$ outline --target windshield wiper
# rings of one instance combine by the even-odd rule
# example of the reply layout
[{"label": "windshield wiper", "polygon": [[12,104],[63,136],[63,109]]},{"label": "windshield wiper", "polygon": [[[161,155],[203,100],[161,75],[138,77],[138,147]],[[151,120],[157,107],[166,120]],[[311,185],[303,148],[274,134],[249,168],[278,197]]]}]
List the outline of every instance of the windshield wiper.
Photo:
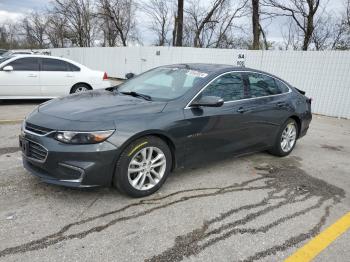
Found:
[{"label": "windshield wiper", "polygon": [[122,94],[126,95],[130,95],[134,97],[140,97],[148,101],[151,101],[152,100],[151,96],[147,95],[132,91],[128,92],[119,92]]}]

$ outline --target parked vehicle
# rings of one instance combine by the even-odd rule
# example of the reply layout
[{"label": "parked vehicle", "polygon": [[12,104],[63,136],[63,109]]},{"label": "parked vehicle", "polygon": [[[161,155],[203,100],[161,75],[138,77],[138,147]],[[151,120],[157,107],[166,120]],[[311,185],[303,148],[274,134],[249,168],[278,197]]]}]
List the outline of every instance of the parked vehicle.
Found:
[{"label": "parked vehicle", "polygon": [[3,58],[12,56],[21,55],[30,54],[34,54],[34,52],[26,50],[4,50],[6,51],[1,54],[0,52],[0,59]]},{"label": "parked vehicle", "polygon": [[2,55],[8,51],[9,50],[4,49],[0,49],[0,59]]},{"label": "parked vehicle", "polygon": [[238,68],[226,65],[200,64],[179,64],[156,68],[130,79],[118,86],[104,90],[87,92],[60,98],[42,104],[27,117],[23,125],[20,143],[23,153],[23,165],[32,173],[49,183],[77,187],[104,186],[113,185],[133,197],[142,197],[153,193],[160,188],[172,170],[179,167],[198,165],[214,159],[264,150],[268,150],[278,156],[286,156],[294,149],[297,140],[306,134],[311,120],[311,100],[289,84],[277,77],[267,73],[247,68]]},{"label": "parked vehicle", "polygon": [[40,99],[53,98],[74,93],[95,89],[110,87],[111,85],[106,73],[101,71],[92,70],[80,64],[68,59],[42,55],[18,55],[0,59],[0,99]]}]

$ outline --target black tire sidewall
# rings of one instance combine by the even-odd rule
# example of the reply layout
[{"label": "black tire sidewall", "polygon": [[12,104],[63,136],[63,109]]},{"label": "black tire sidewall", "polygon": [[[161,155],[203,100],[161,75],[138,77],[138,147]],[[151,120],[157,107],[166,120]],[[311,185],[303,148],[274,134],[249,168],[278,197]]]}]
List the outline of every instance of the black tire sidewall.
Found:
[{"label": "black tire sidewall", "polygon": [[[121,191],[126,194],[133,197],[142,197],[150,195],[156,192],[164,183],[170,172],[172,164],[172,157],[171,152],[168,146],[162,139],[152,136],[148,136],[138,139],[125,148],[120,156],[116,166],[113,184]],[[142,149],[150,146],[157,147],[164,153],[166,160],[166,169],[164,174],[162,178],[158,184],[148,190],[138,190],[133,187],[129,182],[128,177],[128,170],[129,164],[133,157]]]}]

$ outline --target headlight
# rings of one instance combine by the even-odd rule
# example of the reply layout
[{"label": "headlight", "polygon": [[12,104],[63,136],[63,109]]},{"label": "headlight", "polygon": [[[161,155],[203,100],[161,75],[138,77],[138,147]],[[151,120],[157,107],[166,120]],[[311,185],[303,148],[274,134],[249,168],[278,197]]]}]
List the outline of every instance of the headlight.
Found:
[{"label": "headlight", "polygon": [[107,131],[98,131],[86,132],[66,131],[60,131],[56,132],[55,137],[55,139],[59,141],[64,143],[75,144],[91,144],[103,142],[113,134],[115,130],[109,130]]}]

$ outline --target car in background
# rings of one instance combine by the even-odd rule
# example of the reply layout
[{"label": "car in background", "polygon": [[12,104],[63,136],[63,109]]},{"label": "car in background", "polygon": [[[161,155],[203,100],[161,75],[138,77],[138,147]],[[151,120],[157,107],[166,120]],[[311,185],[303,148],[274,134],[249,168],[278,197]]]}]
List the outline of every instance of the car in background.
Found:
[{"label": "car in background", "polygon": [[7,51],[1,54],[0,52],[0,58],[2,58],[18,55],[30,54],[34,54],[34,52],[33,51],[23,50],[4,50]]},{"label": "car in background", "polygon": [[112,86],[105,72],[93,70],[71,60],[63,58],[43,55],[17,55],[3,58],[0,58],[0,99],[48,99],[89,90],[106,88]]},{"label": "car in background", "polygon": [[5,49],[0,49],[0,56],[1,56],[5,53],[9,51]]},{"label": "car in background", "polygon": [[[228,156],[239,155],[266,150],[277,156],[285,156],[291,153],[298,139],[306,135],[311,119],[311,99],[283,80],[273,75],[253,69],[214,64],[178,64],[159,67],[132,78],[117,86],[103,90],[92,91],[51,100],[39,106],[27,116],[23,124],[20,139],[24,167],[32,173],[47,182],[60,185],[76,187],[107,186],[112,185],[133,197],[143,197],[153,193],[159,189],[174,168],[202,165],[210,160],[221,159]],[[208,181],[208,186],[216,181],[214,176],[212,181]]]}]

